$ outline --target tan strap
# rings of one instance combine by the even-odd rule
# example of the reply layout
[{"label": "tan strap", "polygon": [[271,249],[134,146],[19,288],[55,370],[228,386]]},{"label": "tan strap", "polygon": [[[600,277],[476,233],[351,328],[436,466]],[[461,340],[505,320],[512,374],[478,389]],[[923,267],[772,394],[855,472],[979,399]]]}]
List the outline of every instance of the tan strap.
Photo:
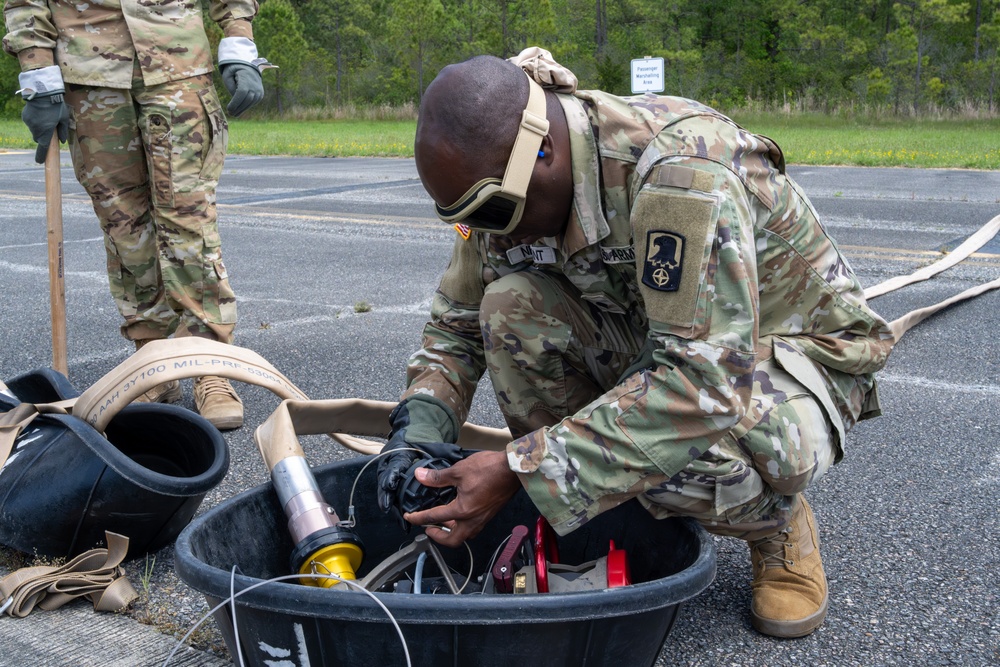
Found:
[{"label": "tan strap", "polygon": [[[9,412],[0,414],[0,464],[7,459],[18,432],[39,413],[73,410],[72,414],[86,421],[102,432],[114,416],[133,400],[157,385],[172,380],[205,375],[215,375],[264,387],[284,400],[254,436],[270,469],[276,461],[291,453],[302,454],[296,435],[325,433],[343,446],[363,454],[377,454],[384,444],[355,436],[385,438],[388,434],[388,416],[396,403],[358,399],[308,400],[304,393],[260,355],[246,348],[195,337],[151,341],[96,382],[78,398],[51,404],[21,404]],[[475,449],[503,449],[512,438],[508,430],[465,424],[460,432],[459,445]]]},{"label": "tan strap", "polygon": [[549,124],[546,114],[546,101],[544,91],[526,72],[529,89],[528,101],[522,115],[520,126],[507,166],[502,182],[503,191],[524,198],[532,175],[536,157],[543,139],[548,134]]},{"label": "tan strap", "polygon": [[73,407],[72,414],[86,421],[102,432],[114,416],[133,400],[155,386],[168,381],[207,375],[219,376],[264,387],[282,398],[306,399],[305,394],[261,356],[249,349],[197,337],[184,337],[151,341],[95,383],[80,396]]},{"label": "tan strap", "polygon": [[[397,403],[357,399],[336,399],[309,401],[285,400],[255,432],[253,436],[270,471],[278,461],[288,456],[304,456],[297,436],[304,435],[327,434],[340,444],[361,453],[373,455],[379,453],[383,445],[349,435],[383,438],[388,437],[389,415]],[[486,427],[467,423],[462,426],[457,445],[467,448],[502,451],[513,439],[509,430]]]},{"label": "tan strap", "polygon": [[[270,470],[277,461],[288,455],[303,455],[295,434],[327,434],[341,445],[363,454],[377,454],[384,445],[359,438],[354,435],[384,438],[388,430],[388,416],[396,403],[354,399],[310,401],[303,392],[261,356],[248,349],[200,338],[187,337],[150,342],[92,386],[78,398],[73,408],[73,414],[89,422],[99,431],[129,402],[160,383],[171,380],[210,374],[264,387],[285,400],[254,435]],[[492,446],[503,439],[503,447],[512,439],[508,430],[466,425],[463,429],[473,446],[481,441]]]},{"label": "tan strap", "polygon": [[305,394],[261,356],[248,349],[196,337],[183,337],[150,342],[113,369],[76,398],[47,404],[19,404],[13,410],[0,414],[0,467],[9,458],[18,433],[38,415],[48,413],[71,414],[88,422],[99,432],[104,432],[109,422],[127,405],[153,387],[172,380],[205,375],[216,375],[264,387],[282,398],[306,399]]},{"label": "tan strap", "polygon": [[0,414],[0,469],[12,452],[17,437],[24,428],[40,414],[67,414],[75,399],[69,399],[62,401],[46,404],[19,404],[12,410]]},{"label": "tan strap", "polygon": [[1000,288],[1000,278],[966,290],[934,305],[914,310],[891,322],[890,326],[897,340],[909,329],[936,313],[951,305],[974,297],[994,289]]},{"label": "tan strap", "polygon": [[[943,258],[908,275],[895,277],[878,284],[865,290],[864,295],[869,300],[908,285],[928,279],[956,265],[970,256],[994,237],[1000,229],[1000,215],[993,218]],[[954,304],[974,297],[991,290],[1000,287],[1000,279],[969,289],[933,305],[914,310],[891,322],[890,326],[897,340],[909,329],[936,313]]]},{"label": "tan strap", "polygon": [[121,564],[128,552],[128,538],[112,532],[105,532],[108,548],[95,548],[77,556],[62,566],[38,566],[23,568],[12,573],[0,580],[0,604],[6,605],[5,612],[11,617],[25,617],[36,607],[45,610],[55,609],[79,597],[88,597],[97,611],[120,611],[139,595],[126,578]]},{"label": "tan strap", "polygon": [[867,300],[881,295],[908,285],[928,279],[950,268],[964,260],[994,237],[1000,229],[1000,215],[993,218],[957,247],[943,258],[908,275],[895,277],[867,289],[863,292]]}]

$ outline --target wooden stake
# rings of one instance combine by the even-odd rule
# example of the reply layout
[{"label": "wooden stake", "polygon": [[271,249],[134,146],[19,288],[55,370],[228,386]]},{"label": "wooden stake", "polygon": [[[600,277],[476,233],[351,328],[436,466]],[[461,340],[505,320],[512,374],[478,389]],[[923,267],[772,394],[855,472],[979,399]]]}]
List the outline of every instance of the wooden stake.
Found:
[{"label": "wooden stake", "polygon": [[54,131],[45,161],[45,182],[47,229],[48,260],[50,293],[53,368],[67,376],[68,369],[64,266],[63,227],[61,196],[60,152],[58,136]]}]

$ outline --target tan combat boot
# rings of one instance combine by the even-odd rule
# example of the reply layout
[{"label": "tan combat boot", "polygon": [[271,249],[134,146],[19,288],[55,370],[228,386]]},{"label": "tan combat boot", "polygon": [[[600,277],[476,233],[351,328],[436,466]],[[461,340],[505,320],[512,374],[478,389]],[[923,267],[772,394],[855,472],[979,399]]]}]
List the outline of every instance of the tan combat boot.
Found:
[{"label": "tan combat boot", "polygon": [[[171,380],[154,387],[132,401],[138,403],[176,403],[182,398],[182,388],[179,380]],[[136,352],[153,339],[146,339],[144,340],[134,340]]]},{"label": "tan combat boot", "polygon": [[243,404],[229,381],[224,378],[216,376],[203,376],[196,379],[194,385],[194,393],[196,410],[219,430],[229,430],[239,428],[243,425]]},{"label": "tan combat boot", "polygon": [[753,573],[751,619],[753,627],[763,634],[785,638],[802,637],[812,632],[824,622],[828,606],[827,583],[820,556],[818,534],[813,515],[803,496],[799,494],[794,502],[792,516],[786,528],[771,536],[750,542]]}]

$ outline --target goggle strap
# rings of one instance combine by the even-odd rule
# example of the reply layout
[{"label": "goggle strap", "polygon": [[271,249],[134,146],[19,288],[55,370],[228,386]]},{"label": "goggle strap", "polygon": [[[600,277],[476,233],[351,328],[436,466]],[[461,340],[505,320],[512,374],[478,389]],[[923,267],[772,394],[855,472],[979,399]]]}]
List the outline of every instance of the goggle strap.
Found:
[{"label": "goggle strap", "polygon": [[544,90],[526,73],[529,84],[529,95],[527,105],[523,112],[520,127],[504,174],[502,191],[524,199],[532,173],[536,157],[542,141],[548,132],[549,123],[546,117],[546,104]]}]

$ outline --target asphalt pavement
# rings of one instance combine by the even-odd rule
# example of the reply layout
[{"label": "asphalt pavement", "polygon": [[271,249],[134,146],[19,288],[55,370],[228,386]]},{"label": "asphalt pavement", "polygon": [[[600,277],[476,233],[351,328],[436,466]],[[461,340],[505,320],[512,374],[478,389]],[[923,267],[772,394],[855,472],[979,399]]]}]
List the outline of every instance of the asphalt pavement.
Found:
[{"label": "asphalt pavement", "polygon": [[[884,416],[859,424],[848,436],[846,457],[808,494],[819,524],[831,598],[828,621],[810,637],[782,641],[759,635],[748,624],[750,567],[745,543],[717,538],[718,574],[708,590],[684,604],[661,653],[661,665],[715,666],[1000,665],[1000,534],[997,508],[1000,504],[1000,347],[996,343],[1000,292],[992,292],[928,319],[903,337],[879,377]],[[394,401],[402,389],[404,361],[417,345],[437,281],[447,263],[454,232],[436,221],[411,160],[228,157],[218,197],[224,256],[239,303],[236,343],[260,353],[312,398],[358,397]],[[1000,212],[1000,172],[792,166],[788,170],[800,182],[866,287],[932,262]],[[170,547],[128,569],[133,582],[148,569],[147,594],[155,611],[144,625],[133,615],[97,615],[83,602],[23,619],[0,617],[0,665],[162,665],[177,640],[208,609],[201,595],[176,578]],[[0,379],[51,364],[43,171],[27,151],[0,153]],[[131,345],[118,335],[119,317],[108,293],[101,236],[89,200],[76,182],[64,150],[62,173],[69,378],[82,391],[128,356]],[[975,256],[939,277],[875,299],[872,305],[890,320],[1000,275],[1000,241],[994,240]],[[233,457],[229,475],[207,498],[202,510],[268,480],[251,433],[276,408],[277,398],[258,387],[240,386],[246,406],[246,427],[225,435]],[[198,649],[182,649],[168,664],[200,667],[230,664],[210,619]],[[303,441],[313,464],[354,456],[318,436]],[[485,387],[474,402],[472,421],[501,427],[503,423]],[[189,381],[182,404],[194,406]]]}]

